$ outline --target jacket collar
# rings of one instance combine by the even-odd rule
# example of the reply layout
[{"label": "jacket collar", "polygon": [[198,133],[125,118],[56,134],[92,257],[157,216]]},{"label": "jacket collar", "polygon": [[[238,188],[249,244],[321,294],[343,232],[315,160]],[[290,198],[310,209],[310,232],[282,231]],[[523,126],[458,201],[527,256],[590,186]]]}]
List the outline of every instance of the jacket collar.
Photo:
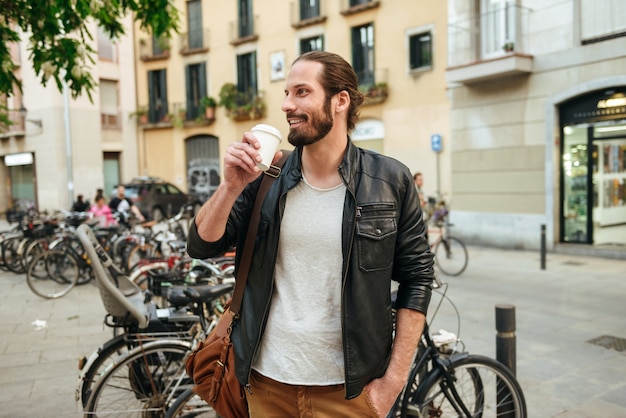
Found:
[{"label": "jacket collar", "polygon": [[[341,176],[348,189],[354,190],[355,186],[354,182],[356,173],[360,163],[359,147],[355,146],[350,137],[348,136],[347,146],[341,163],[338,168]],[[302,177],[302,147],[296,147],[288,159],[289,164],[288,169],[288,175],[290,180],[295,180],[297,183]]]}]

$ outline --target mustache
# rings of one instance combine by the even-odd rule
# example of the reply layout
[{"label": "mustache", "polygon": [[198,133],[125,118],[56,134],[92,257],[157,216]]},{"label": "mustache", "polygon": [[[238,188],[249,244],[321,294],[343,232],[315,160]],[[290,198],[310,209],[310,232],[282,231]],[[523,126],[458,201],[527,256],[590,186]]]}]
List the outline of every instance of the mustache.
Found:
[{"label": "mustache", "polygon": [[293,118],[300,119],[307,121],[308,120],[308,116],[303,114],[300,114],[290,113],[286,115],[287,119]]}]

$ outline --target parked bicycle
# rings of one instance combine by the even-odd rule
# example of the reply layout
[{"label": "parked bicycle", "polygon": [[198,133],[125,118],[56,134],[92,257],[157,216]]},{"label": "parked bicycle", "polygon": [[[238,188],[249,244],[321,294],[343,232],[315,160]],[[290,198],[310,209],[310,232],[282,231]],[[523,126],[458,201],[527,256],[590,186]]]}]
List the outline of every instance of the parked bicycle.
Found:
[{"label": "parked bicycle", "polygon": [[108,341],[88,358],[82,359],[79,365],[81,372],[75,398],[83,404],[85,416],[101,415],[112,416],[161,416],[178,395],[193,384],[184,371],[184,359],[191,348],[214,328],[223,310],[223,300],[232,290],[233,284],[226,284],[192,287],[175,286],[168,289],[166,297],[169,307],[160,309],[153,303],[145,301],[146,294],[113,263],[111,258],[102,248],[91,230],[86,227],[79,227],[78,235],[92,261],[100,293],[107,312],[107,325],[123,329],[124,333]]},{"label": "parked bicycle", "polygon": [[[435,264],[443,274],[450,276],[458,276],[464,272],[468,264],[468,253],[465,244],[459,239],[450,234],[450,230],[453,225],[449,221],[449,211],[444,201],[440,201],[435,207],[430,220],[432,227],[428,229],[428,234],[431,239],[431,249],[435,256]],[[433,235],[436,238],[432,239]]]}]

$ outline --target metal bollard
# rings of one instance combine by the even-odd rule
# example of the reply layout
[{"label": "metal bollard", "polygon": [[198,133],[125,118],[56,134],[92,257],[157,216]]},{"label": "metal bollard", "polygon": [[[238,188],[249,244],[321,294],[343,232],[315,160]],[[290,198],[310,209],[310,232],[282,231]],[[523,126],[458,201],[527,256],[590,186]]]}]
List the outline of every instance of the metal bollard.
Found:
[{"label": "metal bollard", "polygon": [[508,304],[500,304],[495,306],[496,338],[496,359],[509,368],[514,375],[516,375],[516,346],[515,323],[515,306]]},{"label": "metal bollard", "polygon": [[546,225],[542,223],[541,228],[540,250],[541,266],[541,270],[545,270],[546,268]]}]

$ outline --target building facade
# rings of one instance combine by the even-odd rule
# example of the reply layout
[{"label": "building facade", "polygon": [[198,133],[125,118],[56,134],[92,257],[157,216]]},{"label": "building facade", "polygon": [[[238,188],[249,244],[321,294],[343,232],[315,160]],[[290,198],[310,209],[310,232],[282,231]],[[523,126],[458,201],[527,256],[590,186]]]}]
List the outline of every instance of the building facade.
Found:
[{"label": "building facade", "polygon": [[537,249],[541,247],[543,225],[547,248],[590,253],[604,249],[605,253],[625,257],[626,238],[626,2],[615,0],[575,0],[565,1],[449,0],[448,66],[446,74],[451,103],[452,215],[456,233],[470,242],[514,248]]},{"label": "building facade", "polygon": [[[0,180],[4,187],[0,188],[0,213],[10,208],[25,208],[31,206],[40,211],[69,210],[76,195],[81,194],[92,202],[97,188],[103,188],[106,196],[119,180],[129,179],[137,175],[138,164],[136,130],[136,121],[127,117],[136,107],[133,37],[126,37],[114,43],[92,24],[93,47],[98,53],[95,65],[88,69],[98,83],[90,101],[87,95],[74,99],[65,91],[59,91],[52,79],[44,88],[28,60],[28,34],[23,34],[21,43],[12,45],[12,60],[19,64],[17,76],[22,81],[23,91],[4,99],[11,119],[14,123],[0,131]],[[128,16],[124,21],[127,31],[132,33],[132,17]]]},{"label": "building facade", "polygon": [[[141,174],[162,177],[190,192],[207,198],[219,184],[224,153],[230,143],[241,140],[243,133],[259,122],[276,126],[286,139],[288,130],[285,115],[281,110],[286,75],[293,60],[304,51],[323,50],[339,53],[354,66],[367,100],[361,112],[361,120],[351,136],[358,145],[379,151],[400,160],[413,170],[424,172],[427,190],[433,194],[450,192],[449,148],[444,147],[439,153],[432,151],[431,137],[448,138],[449,108],[445,85],[447,19],[445,2],[414,1],[408,6],[398,0],[367,1],[363,0],[296,0],[286,4],[281,0],[240,0],[228,2],[201,0],[179,1],[175,2],[181,14],[183,25],[179,34],[170,39],[156,39],[136,28],[138,110],[135,114],[139,123],[138,148]],[[209,115],[204,111],[213,100],[222,104]],[[291,148],[285,139],[281,146]]]}]

